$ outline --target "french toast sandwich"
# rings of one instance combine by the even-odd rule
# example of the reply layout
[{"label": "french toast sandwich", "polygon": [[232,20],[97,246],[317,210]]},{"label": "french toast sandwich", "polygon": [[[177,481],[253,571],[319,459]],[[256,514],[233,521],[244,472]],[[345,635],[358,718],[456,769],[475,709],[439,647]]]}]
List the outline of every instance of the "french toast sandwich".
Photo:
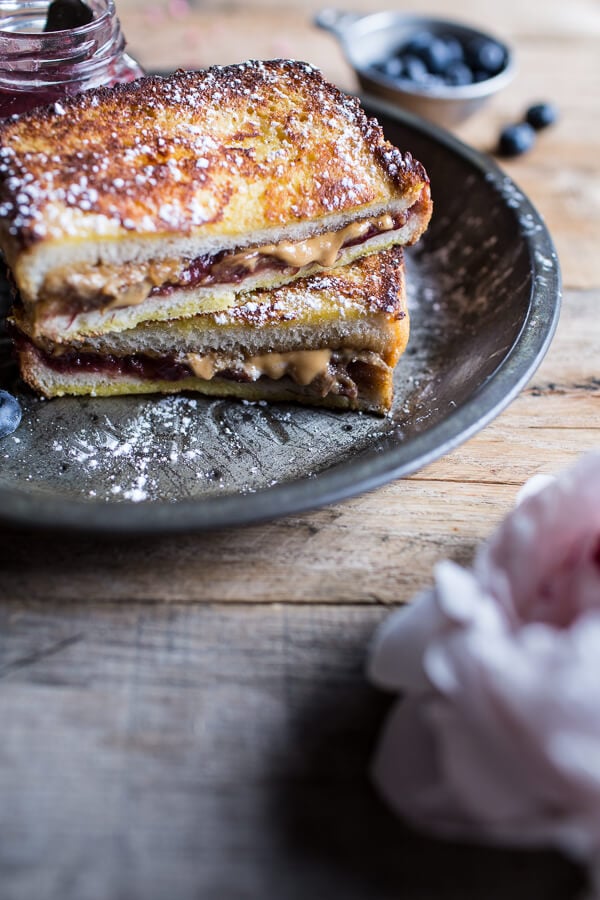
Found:
[{"label": "french toast sandwich", "polygon": [[365,116],[356,99],[348,98],[306,63],[276,60],[147,78],[114,88],[93,90],[0,124],[0,245],[18,290],[21,326],[32,336],[62,345],[135,329],[142,324],[220,313],[245,303],[248,295],[258,290],[274,290],[300,279],[345,267],[366,256],[416,241],[432,215],[429,182],[422,165],[386,142],[379,125]]},{"label": "french toast sandwich", "polygon": [[252,291],[244,296],[244,303],[223,310],[164,322],[144,322],[131,329],[60,344],[33,335],[21,308],[14,312],[15,343],[23,378],[36,390],[48,397],[75,394],[110,396],[135,393],[176,393],[184,390],[248,400],[294,401],[319,406],[387,413],[392,402],[394,368],[408,341],[409,321],[406,306],[402,248],[395,247],[344,266],[303,278],[277,289]]}]

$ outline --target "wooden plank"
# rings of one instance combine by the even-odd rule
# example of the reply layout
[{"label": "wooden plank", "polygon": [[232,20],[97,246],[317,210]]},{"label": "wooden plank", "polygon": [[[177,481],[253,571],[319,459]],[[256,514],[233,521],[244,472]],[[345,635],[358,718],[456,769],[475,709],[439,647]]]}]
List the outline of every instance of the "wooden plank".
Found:
[{"label": "wooden plank", "polygon": [[596,348],[600,343],[599,292],[568,294],[555,342],[531,385],[496,422],[455,452],[412,477],[341,505],[259,526],[211,534],[99,543],[95,539],[18,533],[5,529],[0,535],[0,597],[23,600],[43,598],[82,601],[134,600],[181,602],[298,602],[395,603],[407,600],[430,581],[434,563],[445,556],[468,564],[478,543],[486,537],[513,504],[518,487],[535,472],[557,472],[584,451],[598,446],[600,433],[600,386],[597,379]]},{"label": "wooden plank", "polygon": [[489,532],[511,500],[515,490],[502,486],[404,482],[347,504],[248,529],[195,536],[184,536],[100,544],[95,539],[61,538],[14,534],[3,539],[0,560],[2,571],[1,597],[13,599],[40,598],[91,601],[136,599],[151,602],[217,602],[223,600],[245,603],[280,601],[378,603],[391,603],[405,600],[430,580],[433,563],[446,555],[467,562],[480,535]]},{"label": "wooden plank", "polygon": [[600,345],[600,324],[597,313],[600,291],[566,294],[556,336],[546,358],[528,386],[506,412],[474,439],[413,477],[419,479],[493,482],[520,485],[531,475],[539,473],[553,474],[576,459],[580,454],[597,448],[600,442],[600,384],[595,358],[595,348]]},{"label": "wooden plank", "polygon": [[0,718],[3,734],[0,748],[0,879],[2,900],[176,900],[305,899],[309,896],[365,900],[484,897],[490,900],[571,900],[582,883],[578,872],[555,854],[483,850],[420,839],[396,822],[376,798],[365,776],[371,749],[388,701],[365,684],[363,673],[366,642],[384,612],[379,609],[287,607],[105,607],[7,604],[0,607]]},{"label": "wooden plank", "polygon": [[[500,34],[526,33],[542,41],[557,35],[565,37],[600,34],[600,14],[596,0],[573,0],[568,9],[561,0],[546,0],[543,17],[535,5],[523,3],[519,0],[507,0],[501,5],[489,7],[476,0],[462,0],[459,13],[455,9],[455,17],[465,21],[470,21]],[[255,14],[270,16],[272,32],[277,28],[283,17],[296,14],[303,22],[310,21],[312,16],[324,6],[322,0],[305,0],[300,12],[296,0],[229,0],[226,6],[219,0],[190,0],[186,3],[174,3],[170,0],[119,0],[118,7],[121,20],[128,25],[137,15],[144,16],[147,22],[159,22],[163,27],[179,22],[190,23],[198,14],[220,15],[223,20],[250,18]],[[406,5],[395,0],[372,0],[367,4],[362,0],[345,0],[342,9],[359,12],[395,9],[407,11]],[[431,0],[427,5],[427,14],[451,18],[453,6],[448,0]]]}]

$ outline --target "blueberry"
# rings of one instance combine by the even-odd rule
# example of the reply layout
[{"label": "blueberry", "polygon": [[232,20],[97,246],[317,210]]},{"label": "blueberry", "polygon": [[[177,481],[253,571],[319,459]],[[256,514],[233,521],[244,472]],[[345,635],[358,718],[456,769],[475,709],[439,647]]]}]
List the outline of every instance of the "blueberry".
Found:
[{"label": "blueberry", "polygon": [[445,36],[440,38],[446,46],[447,53],[450,64],[464,61],[464,52],[462,44],[457,38],[450,36]]},{"label": "blueberry", "polygon": [[390,58],[384,63],[383,70],[385,74],[392,78],[397,79],[401,77],[404,70],[404,66],[402,60],[398,57],[395,56]]},{"label": "blueberry", "polygon": [[463,62],[454,62],[449,65],[444,74],[445,82],[449,85],[456,86],[467,85],[472,83],[474,79],[472,70]]},{"label": "blueberry", "polygon": [[418,84],[422,83],[426,80],[429,73],[426,64],[419,57],[407,55],[403,57],[404,73],[404,77],[408,80],[412,81]]},{"label": "blueberry", "polygon": [[489,73],[480,69],[476,69],[473,73],[473,81],[477,83],[484,81],[490,78]]},{"label": "blueberry", "polygon": [[6,437],[16,430],[20,423],[22,415],[21,407],[15,397],[3,390],[0,390],[0,438]]},{"label": "blueberry", "polygon": [[530,106],[527,110],[525,118],[527,123],[529,123],[534,129],[539,130],[549,126],[557,120],[558,116],[557,108],[551,103],[544,102]]},{"label": "blueberry", "polygon": [[466,56],[467,61],[472,68],[482,70],[488,73],[488,76],[492,76],[501,71],[505,64],[505,53],[503,48],[495,42],[485,38],[475,38],[468,42]]},{"label": "blueberry", "polygon": [[422,83],[427,89],[434,88],[445,85],[445,81],[444,76],[439,75],[427,74],[424,78]]},{"label": "blueberry", "polygon": [[431,44],[435,39],[433,34],[428,31],[421,31],[412,36],[410,40],[401,48],[402,55],[414,56],[421,57],[421,55]]},{"label": "blueberry", "polygon": [[506,157],[511,157],[519,155],[526,152],[531,149],[535,141],[535,132],[529,123],[525,122],[508,126],[503,129],[500,135],[498,149],[499,155]]},{"label": "blueberry", "polygon": [[448,45],[444,40],[435,38],[428,47],[424,49],[420,57],[426,65],[431,74],[443,74],[452,61],[451,50]]}]

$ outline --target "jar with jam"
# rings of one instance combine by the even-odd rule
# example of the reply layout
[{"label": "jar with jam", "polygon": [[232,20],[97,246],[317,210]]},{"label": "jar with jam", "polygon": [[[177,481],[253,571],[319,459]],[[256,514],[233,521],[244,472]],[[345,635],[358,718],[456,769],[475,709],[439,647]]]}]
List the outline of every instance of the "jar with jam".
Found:
[{"label": "jar with jam", "polygon": [[125,42],[113,0],[45,0],[28,0],[18,3],[13,0],[0,0],[0,118],[24,112],[36,106],[54,102],[87,89],[135,80],[144,74],[138,63],[125,52]]}]

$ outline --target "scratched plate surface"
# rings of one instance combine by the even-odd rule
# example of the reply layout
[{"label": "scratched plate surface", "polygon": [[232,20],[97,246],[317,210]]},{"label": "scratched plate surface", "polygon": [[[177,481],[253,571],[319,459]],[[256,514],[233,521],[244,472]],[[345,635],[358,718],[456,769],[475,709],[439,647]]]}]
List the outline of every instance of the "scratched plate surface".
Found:
[{"label": "scratched plate surface", "polygon": [[[497,414],[525,383],[545,353],[555,325],[559,304],[559,271],[551,240],[533,207],[495,165],[430,125],[370,102],[391,142],[408,149],[425,164],[431,178],[436,211],[428,233],[408,255],[408,283],[411,335],[409,347],[396,372],[396,400],[390,418],[312,410],[286,405],[265,406],[186,395],[162,398],[62,399],[41,402],[20,384],[9,358],[8,340],[0,335],[0,385],[18,395],[23,408],[23,422],[15,434],[0,440],[0,519],[26,524],[103,531],[138,532],[213,527],[268,518],[341,498],[411,471],[456,446]],[[0,302],[7,307],[6,287]]]}]

